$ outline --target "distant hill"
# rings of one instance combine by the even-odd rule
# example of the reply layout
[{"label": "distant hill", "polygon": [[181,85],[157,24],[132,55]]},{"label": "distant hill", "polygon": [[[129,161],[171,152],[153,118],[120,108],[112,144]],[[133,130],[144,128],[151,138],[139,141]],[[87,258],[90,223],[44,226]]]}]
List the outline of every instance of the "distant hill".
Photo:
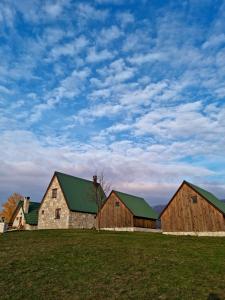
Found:
[{"label": "distant hill", "polygon": [[166,205],[155,205],[157,206],[153,206],[153,208],[156,212],[160,214]]}]

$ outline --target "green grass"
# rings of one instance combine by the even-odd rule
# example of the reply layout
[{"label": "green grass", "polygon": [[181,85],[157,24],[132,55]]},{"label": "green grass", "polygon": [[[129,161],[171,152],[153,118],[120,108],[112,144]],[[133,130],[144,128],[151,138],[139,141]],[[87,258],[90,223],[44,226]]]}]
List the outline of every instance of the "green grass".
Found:
[{"label": "green grass", "polygon": [[140,233],[124,233],[66,230],[48,230],[50,231],[18,232],[13,232],[0,235],[0,299],[117,299],[225,299],[225,238],[185,237],[164,236],[160,234]]}]

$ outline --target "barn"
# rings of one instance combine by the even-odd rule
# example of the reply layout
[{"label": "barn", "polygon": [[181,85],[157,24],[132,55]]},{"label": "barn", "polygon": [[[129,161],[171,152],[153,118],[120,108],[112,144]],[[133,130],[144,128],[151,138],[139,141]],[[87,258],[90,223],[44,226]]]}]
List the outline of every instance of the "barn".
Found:
[{"label": "barn", "polygon": [[127,194],[113,190],[108,197],[102,207],[97,217],[101,219],[98,220],[101,229],[108,229],[121,230],[134,231],[139,228],[152,229],[156,229],[156,221],[158,217],[157,213],[151,208],[143,198],[132,195]]},{"label": "barn", "polygon": [[161,228],[163,232],[167,234],[190,235],[225,235],[225,204],[211,193],[197,186],[186,181],[183,182],[167,205],[161,213],[160,217],[161,219]]}]

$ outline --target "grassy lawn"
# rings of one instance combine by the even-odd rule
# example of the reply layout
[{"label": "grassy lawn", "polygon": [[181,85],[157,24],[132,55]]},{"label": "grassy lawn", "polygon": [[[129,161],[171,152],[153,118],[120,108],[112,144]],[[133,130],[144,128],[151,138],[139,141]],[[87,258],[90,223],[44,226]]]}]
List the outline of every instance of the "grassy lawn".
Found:
[{"label": "grassy lawn", "polygon": [[185,237],[164,236],[160,234],[140,233],[124,233],[66,230],[36,231],[12,232],[0,236],[0,299],[118,299],[225,299],[225,238]]}]

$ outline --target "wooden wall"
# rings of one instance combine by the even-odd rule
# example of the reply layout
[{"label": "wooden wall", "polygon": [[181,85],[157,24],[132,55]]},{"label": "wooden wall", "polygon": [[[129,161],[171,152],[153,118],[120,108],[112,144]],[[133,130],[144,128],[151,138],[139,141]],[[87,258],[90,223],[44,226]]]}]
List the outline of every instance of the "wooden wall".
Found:
[{"label": "wooden wall", "polygon": [[[204,232],[208,231],[210,232],[221,231],[225,230],[225,224],[223,214],[221,213],[208,202],[185,183],[184,183],[181,188],[170,203],[161,216],[161,227],[163,231],[168,232]],[[197,203],[193,203],[191,196],[197,196]]]},{"label": "wooden wall", "polygon": [[134,217],[134,227],[138,227],[147,228],[155,229],[156,227],[156,221],[154,220],[149,219],[141,218]]},{"label": "wooden wall", "polygon": [[[103,228],[125,227],[133,227],[133,215],[114,193],[113,192],[110,196],[110,197],[102,208],[100,215],[100,227]],[[119,202],[119,206],[116,206],[116,202]]]}]

